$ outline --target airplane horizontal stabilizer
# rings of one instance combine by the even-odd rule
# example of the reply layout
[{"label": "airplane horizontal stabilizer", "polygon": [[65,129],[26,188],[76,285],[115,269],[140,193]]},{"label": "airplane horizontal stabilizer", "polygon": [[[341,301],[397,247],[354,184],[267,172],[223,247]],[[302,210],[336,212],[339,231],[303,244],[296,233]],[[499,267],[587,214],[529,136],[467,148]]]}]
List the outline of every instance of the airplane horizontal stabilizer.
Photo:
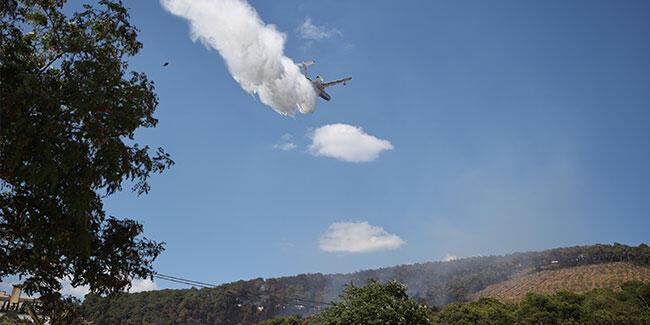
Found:
[{"label": "airplane horizontal stabilizer", "polygon": [[306,61],[302,62],[301,62],[296,65],[303,66],[309,66],[315,64],[315,61],[311,60]]}]

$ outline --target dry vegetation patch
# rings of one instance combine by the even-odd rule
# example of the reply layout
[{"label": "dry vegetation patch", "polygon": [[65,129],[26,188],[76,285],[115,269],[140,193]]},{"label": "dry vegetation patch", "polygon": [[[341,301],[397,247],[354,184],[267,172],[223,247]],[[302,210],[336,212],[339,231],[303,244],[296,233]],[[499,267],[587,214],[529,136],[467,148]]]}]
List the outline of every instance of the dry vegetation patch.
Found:
[{"label": "dry vegetation patch", "polygon": [[545,293],[554,293],[560,291],[569,291],[583,293],[596,288],[602,288],[619,289],[624,282],[635,280],[650,281],[650,266],[641,266],[626,262],[617,262],[613,263],[597,264],[566,268],[538,271],[530,269],[519,273],[508,280],[491,285],[474,295],[474,299],[485,297],[495,298],[504,302],[513,302],[521,300],[528,292]]}]

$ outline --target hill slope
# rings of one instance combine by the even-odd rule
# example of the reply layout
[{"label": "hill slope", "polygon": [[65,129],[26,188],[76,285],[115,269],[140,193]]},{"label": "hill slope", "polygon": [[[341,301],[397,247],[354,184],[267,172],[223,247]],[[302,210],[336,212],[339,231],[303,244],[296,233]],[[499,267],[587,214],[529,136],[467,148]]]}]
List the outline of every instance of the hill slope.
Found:
[{"label": "hill slope", "polygon": [[422,303],[432,306],[442,306],[451,302],[468,300],[478,292],[490,286],[531,271],[542,272],[549,268],[569,268],[624,261],[638,265],[650,265],[650,247],[644,244],[635,247],[615,244],[568,247],[535,252],[516,253],[502,256],[473,257],[447,262],[432,262],[397,266],[345,274],[305,274],[288,277],[240,281],[205,289],[166,290],[119,295],[111,298],[104,298],[94,295],[87,295],[83,305],[83,312],[87,320],[94,320],[94,324],[135,323],[155,323],[200,324],[209,323],[250,324],[278,316],[296,314],[308,315],[316,313],[327,307],[326,302],[336,300],[346,284],[363,285],[369,278],[381,281],[396,280],[408,285],[408,294]]},{"label": "hill slope", "polygon": [[528,270],[521,272],[510,279],[502,282],[490,285],[474,295],[473,299],[485,297],[494,298],[504,302],[518,302],[529,292],[550,294],[562,291],[568,291],[582,293],[598,288],[619,289],[624,282],[633,280],[650,281],[650,266],[638,265],[627,262],[615,262],[613,263],[597,264],[544,270],[540,271]]}]

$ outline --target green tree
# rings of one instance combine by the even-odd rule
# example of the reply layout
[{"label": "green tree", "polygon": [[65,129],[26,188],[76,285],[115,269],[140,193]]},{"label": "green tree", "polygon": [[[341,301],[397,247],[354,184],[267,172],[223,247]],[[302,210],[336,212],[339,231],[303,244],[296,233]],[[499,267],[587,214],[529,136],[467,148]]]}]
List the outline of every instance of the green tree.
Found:
[{"label": "green tree", "polygon": [[83,321],[81,313],[81,304],[80,300],[74,297],[63,297],[58,300],[49,299],[42,304],[27,305],[23,307],[30,316],[33,323],[37,325],[46,324],[58,325],[77,324],[81,324]]},{"label": "green tree", "polygon": [[549,296],[536,293],[528,293],[520,304],[517,313],[518,318],[525,324],[557,324],[557,320],[559,319],[559,308]]},{"label": "green tree", "polygon": [[650,297],[650,284],[635,281],[622,284],[622,291],[617,292],[607,289],[596,289],[586,294],[582,306],[582,319],[585,323],[596,324],[645,324],[650,322],[650,307],[645,303],[646,298]]},{"label": "green tree", "polygon": [[266,320],[260,322],[259,325],[299,325],[303,323],[303,318],[299,315],[291,315],[293,316],[279,317],[278,317]]},{"label": "green tree", "polygon": [[163,251],[163,244],[142,237],[143,226],[135,221],[106,215],[102,200],[128,184],[139,194],[149,192],[148,180],[152,173],[162,172],[174,163],[160,147],[152,153],[150,147],[136,144],[133,133],[139,128],[155,127],[158,121],[152,116],[158,103],[153,84],[144,73],[132,72],[128,66],[128,58],[137,54],[143,45],[137,40],[137,29],[130,24],[128,12],[119,1],[101,0],[97,6],[84,5],[80,11],[68,16],[63,13],[64,0],[2,0],[0,4],[0,279],[9,275],[19,275],[23,280],[23,290],[29,294],[40,293],[44,300],[58,301],[61,279],[69,279],[74,286],[89,285],[93,292],[107,294],[124,290],[134,277],[147,277],[152,275],[152,261]]},{"label": "green tree", "polygon": [[580,320],[581,316],[581,305],[584,299],[584,295],[579,294],[571,292],[562,291],[555,294],[552,298],[557,309],[559,315],[558,317],[566,321],[571,321],[576,323]]},{"label": "green tree", "polygon": [[616,291],[608,289],[595,289],[584,294],[568,292],[559,292],[551,295],[535,293],[529,293],[519,304],[504,304],[492,299],[481,299],[477,301],[466,303],[453,303],[446,306],[439,312],[435,313],[431,319],[434,323],[447,324],[560,324],[564,325],[575,324],[650,324],[650,307],[645,303],[650,297],[650,283],[634,281],[623,284],[620,291]]},{"label": "green tree", "polygon": [[350,285],[345,288],[341,301],[326,309],[316,317],[315,323],[320,324],[429,324],[426,306],[420,305],[408,297],[406,285],[393,281],[383,284],[371,279],[366,286],[360,287]]},{"label": "green tree", "polygon": [[483,298],[477,301],[469,303],[458,302],[447,305],[438,315],[438,321],[442,324],[482,324],[507,325],[515,323],[514,312],[514,307],[509,305],[504,304],[494,299],[487,298]]}]

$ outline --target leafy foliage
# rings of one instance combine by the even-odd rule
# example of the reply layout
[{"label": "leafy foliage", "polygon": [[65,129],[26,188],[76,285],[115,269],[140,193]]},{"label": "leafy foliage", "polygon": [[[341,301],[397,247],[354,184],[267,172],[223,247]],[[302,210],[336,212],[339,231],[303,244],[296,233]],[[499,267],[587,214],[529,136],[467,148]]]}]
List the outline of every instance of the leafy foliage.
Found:
[{"label": "leafy foliage", "polygon": [[608,324],[647,324],[650,320],[650,305],[646,304],[650,296],[650,283],[636,282],[628,282],[622,286],[621,291],[615,291],[607,289],[597,289],[584,294],[579,294],[568,292],[561,292],[551,295],[529,293],[524,300],[517,304],[505,304],[493,299],[486,298],[475,302],[467,303],[454,303],[447,306],[440,312],[434,314],[435,323],[446,324]]},{"label": "leafy foliage", "polygon": [[0,325],[30,325],[34,323],[32,321],[26,320],[20,318],[17,312],[13,311],[12,312],[8,312],[0,316]]},{"label": "leafy foliage", "polygon": [[340,301],[325,310],[316,317],[314,323],[321,324],[429,324],[426,306],[417,304],[414,300],[408,298],[406,285],[393,281],[383,284],[371,279],[366,286],[360,287],[350,285],[346,287]]},{"label": "leafy foliage", "polygon": [[141,237],[142,225],[134,221],[105,215],[102,199],[120,190],[125,183],[134,184],[132,189],[140,194],[150,191],[148,180],[151,174],[161,172],[174,163],[160,147],[152,154],[149,147],[135,143],[134,134],[139,127],[155,127],[158,121],[152,116],[158,103],[153,84],[144,73],[129,71],[127,58],[138,53],[143,46],[137,39],[137,29],[130,24],[127,10],[119,2],[101,0],[97,6],[84,5],[82,10],[67,17],[63,12],[64,0],[5,0],[0,3],[0,278],[9,275],[18,275],[24,278],[23,288],[28,294],[40,293],[44,301],[59,301],[60,279],[70,279],[72,286],[89,285],[93,292],[107,294],[120,291],[129,286],[133,277],[149,277],[152,273],[152,261],[163,251],[163,245]]},{"label": "leafy foliage", "polygon": [[75,297],[63,297],[58,300],[54,301],[51,299],[46,301],[42,304],[29,305],[25,308],[35,324],[50,324],[54,325],[75,324],[80,324],[84,322],[80,311],[81,301]]},{"label": "leafy foliage", "polygon": [[514,313],[514,306],[505,305],[496,300],[487,298],[483,298],[476,302],[470,303],[453,303],[445,307],[443,311],[437,316],[436,322],[447,324],[504,324],[515,324],[513,313]]},{"label": "leafy foliage", "polygon": [[283,317],[279,317],[271,319],[265,320],[259,323],[259,325],[298,325],[303,324],[303,318],[299,315],[293,315],[291,316]]}]

